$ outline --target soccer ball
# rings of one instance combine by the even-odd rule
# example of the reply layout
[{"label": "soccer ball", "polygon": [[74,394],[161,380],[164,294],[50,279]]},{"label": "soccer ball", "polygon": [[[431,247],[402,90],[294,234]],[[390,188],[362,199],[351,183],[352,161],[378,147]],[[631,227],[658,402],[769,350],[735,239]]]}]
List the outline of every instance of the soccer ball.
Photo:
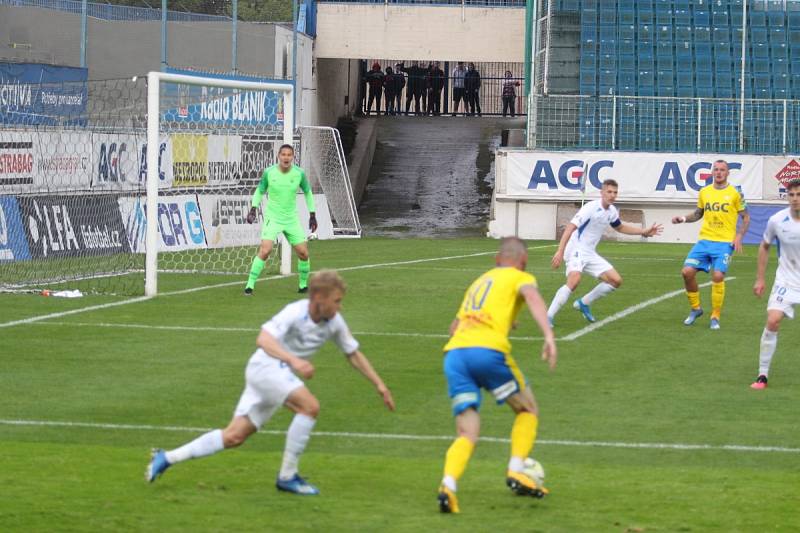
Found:
[{"label": "soccer ball", "polygon": [[538,487],[543,487],[543,484],[545,476],[545,472],[541,464],[533,458],[526,458],[524,461],[523,473],[535,481]]}]

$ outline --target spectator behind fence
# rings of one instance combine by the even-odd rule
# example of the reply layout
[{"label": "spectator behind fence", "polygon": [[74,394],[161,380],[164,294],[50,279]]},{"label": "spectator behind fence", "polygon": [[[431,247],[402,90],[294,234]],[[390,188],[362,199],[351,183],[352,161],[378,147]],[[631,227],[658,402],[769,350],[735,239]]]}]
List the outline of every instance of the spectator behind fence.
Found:
[{"label": "spectator behind fence", "polygon": [[468,116],[474,116],[477,112],[477,116],[481,116],[480,98],[479,93],[481,85],[481,80],[479,72],[475,68],[474,63],[470,62],[468,66],[468,70],[464,76],[464,87],[466,98],[465,106]]},{"label": "spectator behind fence", "polygon": [[368,86],[368,100],[366,110],[366,115],[369,117],[373,101],[375,101],[377,115],[380,115],[381,105],[381,99],[384,80],[384,75],[378,62],[372,64],[372,69],[365,75]]},{"label": "spectator behind fence", "polygon": [[418,61],[413,61],[412,66],[407,68],[401,63],[399,68],[404,72],[408,74],[408,84],[406,92],[406,100],[405,113],[407,116],[410,112],[412,97],[414,102],[415,115],[422,115],[422,111],[420,107],[420,100],[425,84],[426,70],[418,65]]},{"label": "spectator behind fence", "polygon": [[383,81],[385,104],[385,115],[395,115],[396,87],[396,80],[391,66],[387,66],[385,72],[384,81]]},{"label": "spectator behind fence", "polygon": [[394,87],[396,100],[395,109],[395,115],[402,115],[401,101],[402,103],[402,94],[403,90],[406,85],[406,81],[405,76],[402,70],[401,71],[402,66],[399,62],[395,66],[394,75],[394,79],[395,83]]},{"label": "spectator behind fence", "polygon": [[505,73],[505,78],[502,89],[502,101],[503,109],[502,113],[503,117],[507,117],[507,112],[510,112],[510,116],[515,118],[515,108],[516,92],[515,87],[520,86],[520,82],[516,80],[512,79],[512,72],[507,70]]},{"label": "spectator behind fence", "polygon": [[436,60],[433,64],[428,74],[428,82],[429,92],[427,113],[439,117],[441,110],[441,96],[444,85],[445,74],[440,67],[440,63]]},{"label": "spectator behind fence", "polygon": [[464,101],[464,111],[467,112],[467,102],[465,98],[464,81],[466,73],[463,62],[459,61],[453,70],[451,76],[453,84],[453,104],[452,115],[455,116],[458,112],[460,102]]}]

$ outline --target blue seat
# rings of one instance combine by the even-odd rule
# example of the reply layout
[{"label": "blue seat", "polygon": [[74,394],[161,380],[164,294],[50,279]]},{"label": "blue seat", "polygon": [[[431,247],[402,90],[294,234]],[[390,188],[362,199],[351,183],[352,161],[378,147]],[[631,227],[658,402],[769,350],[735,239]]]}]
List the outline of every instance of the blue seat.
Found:
[{"label": "blue seat", "polygon": [[709,56],[696,56],[694,59],[695,70],[700,71],[710,71],[712,68],[712,58]]},{"label": "blue seat", "polygon": [[692,87],[694,83],[694,79],[693,72],[689,69],[678,69],[677,72],[676,81],[678,87]]},{"label": "blue seat", "polygon": [[655,14],[651,7],[649,8],[644,5],[639,5],[637,11],[637,18],[639,25],[652,25],[655,21]]},{"label": "blue seat", "polygon": [[617,26],[613,24],[602,24],[598,26],[599,31],[598,35],[600,40],[613,39],[617,39]]},{"label": "blue seat", "polygon": [[620,55],[635,56],[637,50],[636,41],[633,39],[621,39],[618,44],[618,51]]},{"label": "blue seat", "polygon": [[617,17],[620,25],[631,25],[636,24],[636,11],[633,10],[633,8],[627,9],[620,6],[619,13],[617,13]]},{"label": "blue seat", "polygon": [[656,62],[656,66],[658,71],[673,71],[675,68],[675,63],[674,59],[670,56],[666,56],[662,57],[659,57]]},{"label": "blue seat", "polygon": [[770,73],[770,63],[768,59],[757,59],[759,58],[753,60],[752,67],[752,73]]},{"label": "blue seat", "polygon": [[787,91],[789,90],[790,86],[790,78],[788,73],[778,75],[773,75],[772,82],[773,89]]},{"label": "blue seat", "polygon": [[784,43],[774,43],[770,45],[770,56],[774,59],[784,59],[788,57],[789,47]]},{"label": "blue seat", "polygon": [[690,85],[684,86],[678,85],[675,90],[675,96],[683,98],[691,98],[695,97],[694,87]]},{"label": "blue seat", "polygon": [[767,27],[767,20],[766,13],[762,11],[757,11],[751,10],[748,14],[748,24],[752,27]]},{"label": "blue seat", "polygon": [[769,40],[770,44],[779,43],[787,43],[787,34],[786,27],[783,26],[779,27],[769,27]]},{"label": "blue seat", "polygon": [[768,31],[766,27],[751,26],[748,38],[751,42],[755,43],[760,42],[767,42],[768,38]]},{"label": "blue seat", "polygon": [[597,55],[594,53],[582,52],[580,56],[580,70],[589,70],[594,71],[597,69],[598,61]]},{"label": "blue seat", "polygon": [[673,12],[671,7],[665,7],[663,8],[659,7],[656,11],[656,15],[655,19],[657,25],[672,25],[674,21],[673,18]]},{"label": "blue seat", "polygon": [[704,87],[708,87],[709,88],[713,86],[712,79],[712,73],[707,71],[698,71],[694,73],[695,77],[695,84],[697,88]]},{"label": "blue seat", "polygon": [[636,70],[636,57],[633,55],[624,55],[620,54],[618,58],[618,68],[622,70],[627,70],[632,71]]},{"label": "blue seat", "polygon": [[733,98],[736,94],[733,88],[730,84],[720,85],[715,83],[715,98]]},{"label": "blue seat", "polygon": [[601,70],[611,70],[616,68],[617,64],[617,56],[614,54],[603,54],[598,57],[598,68]]},{"label": "blue seat", "polygon": [[767,13],[768,25],[771,27],[781,27],[785,26],[786,22],[786,14],[781,4],[780,9],[771,9]]},{"label": "blue seat", "polygon": [[709,11],[702,11],[695,8],[694,15],[694,22],[695,26],[708,26],[711,22],[710,15]]},{"label": "blue seat", "polygon": [[675,51],[676,59],[680,62],[691,61],[694,56],[693,48],[691,42],[692,41],[675,41]]},{"label": "blue seat", "polygon": [[654,37],[653,33],[653,29],[652,25],[648,24],[644,24],[640,23],[638,26],[638,39],[641,41],[652,41]]},{"label": "blue seat", "polygon": [[619,86],[625,86],[634,87],[637,83],[637,73],[634,71],[624,71],[620,70],[618,73],[617,82]]},{"label": "blue seat", "polygon": [[711,51],[712,47],[710,42],[701,42],[695,41],[694,46],[696,56],[711,57]]},{"label": "blue seat", "polygon": [[[787,40],[790,45],[800,44],[800,20],[797,21],[797,26],[791,26],[790,24],[787,34],[788,38]],[[800,12],[797,14],[800,15]]]},{"label": "blue seat", "polygon": [[629,24],[619,25],[619,34],[618,32],[619,39],[624,40],[629,39],[631,40],[636,39],[636,26]]},{"label": "blue seat", "polygon": [[755,41],[752,45],[752,56],[756,58],[761,58],[768,59],[770,54],[769,53],[769,49],[767,43],[755,43]]},{"label": "blue seat", "polygon": [[773,76],[789,75],[789,61],[785,58],[774,58],[770,64],[771,68],[771,72]]},{"label": "blue seat", "polygon": [[724,27],[729,25],[729,12],[720,7],[715,6],[714,10],[711,17],[712,23],[715,27]]},{"label": "blue seat", "polygon": [[568,12],[579,12],[580,8],[581,0],[561,0],[561,11]]},{"label": "blue seat", "polygon": [[617,14],[616,9],[612,8],[608,8],[601,6],[599,10],[599,20],[600,24],[615,25],[616,23],[616,18]]},{"label": "blue seat", "polygon": [[711,42],[711,34],[710,27],[706,26],[696,26],[694,30],[694,34],[695,42]]}]

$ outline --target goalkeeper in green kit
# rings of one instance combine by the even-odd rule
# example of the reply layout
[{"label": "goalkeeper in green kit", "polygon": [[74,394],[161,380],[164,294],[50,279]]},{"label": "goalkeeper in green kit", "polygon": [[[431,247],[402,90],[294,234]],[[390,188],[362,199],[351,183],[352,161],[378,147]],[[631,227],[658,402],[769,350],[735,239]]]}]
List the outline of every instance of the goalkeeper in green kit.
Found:
[{"label": "goalkeeper in green kit", "polygon": [[309,228],[313,234],[317,228],[314,200],[310,186],[303,169],[293,164],[294,158],[294,148],[287,144],[280,147],[278,155],[278,163],[264,170],[259,184],[253,195],[251,207],[246,220],[251,224],[257,220],[257,211],[261,204],[263,195],[267,192],[268,198],[264,221],[262,228],[260,248],[253,260],[248,280],[244,291],[245,295],[252,295],[255,284],[264,267],[279,234],[283,233],[297,254],[298,262],[299,293],[307,293],[310,265],[306,234],[300,223],[296,206],[296,198],[298,187],[303,191],[309,213]]}]

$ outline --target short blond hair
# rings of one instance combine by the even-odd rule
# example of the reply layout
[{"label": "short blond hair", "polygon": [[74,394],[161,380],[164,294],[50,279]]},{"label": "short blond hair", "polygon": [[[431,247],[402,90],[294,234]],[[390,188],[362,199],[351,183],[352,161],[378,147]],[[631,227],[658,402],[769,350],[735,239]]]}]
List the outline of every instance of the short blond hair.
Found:
[{"label": "short blond hair", "polygon": [[334,290],[339,290],[343,294],[346,292],[347,288],[346,284],[339,274],[333,270],[321,270],[312,275],[309,282],[309,293],[314,294],[319,292],[327,294]]},{"label": "short blond hair", "polygon": [[500,257],[512,260],[516,260],[527,254],[527,248],[525,242],[521,239],[517,237],[504,237],[501,241],[498,253]]}]

